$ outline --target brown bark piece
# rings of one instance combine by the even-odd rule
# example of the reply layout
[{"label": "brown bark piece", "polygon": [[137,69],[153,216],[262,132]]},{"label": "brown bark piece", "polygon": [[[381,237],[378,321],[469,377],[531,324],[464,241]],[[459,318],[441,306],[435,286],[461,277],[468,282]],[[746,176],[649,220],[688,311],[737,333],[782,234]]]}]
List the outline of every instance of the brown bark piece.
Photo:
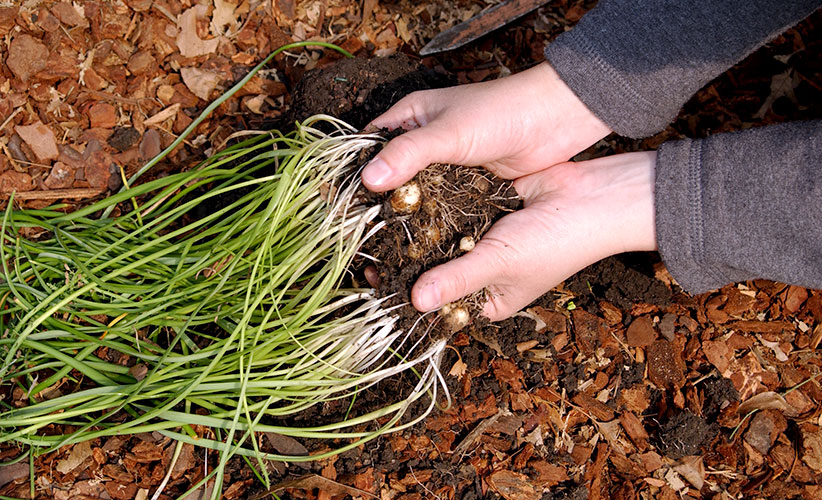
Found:
[{"label": "brown bark piece", "polygon": [[728,324],[728,328],[755,333],[780,333],[786,331],[793,331],[793,326],[790,322],[784,321],[768,321],[746,320],[741,320]]},{"label": "brown bark piece", "polygon": [[548,462],[543,460],[537,460],[529,462],[529,467],[533,469],[537,474],[535,480],[540,486],[549,488],[569,479],[569,477],[565,468]]},{"label": "brown bark piece", "polygon": [[55,136],[52,130],[42,122],[38,121],[29,125],[21,125],[15,126],[15,130],[22,140],[29,146],[36,156],[39,161],[44,162],[55,159],[59,156],[59,153]]},{"label": "brown bark piece", "polygon": [[733,351],[727,343],[722,341],[706,341],[702,343],[702,348],[709,362],[714,365],[722,376],[727,376],[730,365],[733,358]]},{"label": "brown bark piece", "polygon": [[600,421],[609,421],[614,419],[615,415],[613,410],[603,403],[584,393],[580,393],[573,397],[573,402],[596,419]]},{"label": "brown bark piece", "polygon": [[563,333],[567,331],[567,320],[565,315],[556,311],[552,311],[540,306],[535,306],[528,309],[527,311],[536,316],[546,325],[537,331],[539,333]]},{"label": "brown bark piece", "polygon": [[134,446],[131,451],[138,463],[147,463],[159,460],[161,460],[163,455],[163,450],[159,445],[145,441],[141,441]]},{"label": "brown bark piece", "polygon": [[661,457],[657,452],[650,451],[640,455],[643,465],[646,470],[649,474],[655,471],[663,466],[664,464]]},{"label": "brown bark piece", "polygon": [[573,328],[576,342],[581,353],[587,355],[591,356],[599,345],[600,332],[606,329],[605,323],[602,319],[588,312],[581,309],[574,309],[572,312]]},{"label": "brown bark piece", "polygon": [[651,345],[656,339],[657,335],[650,316],[640,316],[633,321],[626,330],[627,344],[631,347],[645,347]]},{"label": "brown bark piece", "polygon": [[62,189],[71,187],[75,178],[75,169],[64,163],[58,161],[53,166],[50,173],[43,183],[49,189]]},{"label": "brown bark piece", "polygon": [[63,23],[70,26],[79,26],[86,27],[89,25],[87,20],[83,17],[71,3],[63,1],[54,4],[51,8],[51,12]]},{"label": "brown bark piece", "polygon": [[123,483],[116,481],[109,481],[105,483],[105,488],[111,498],[118,500],[129,500],[133,499],[137,492],[137,487],[135,483]]},{"label": "brown bark piece", "polygon": [[815,471],[822,472],[822,430],[814,425],[811,430],[802,429],[802,460],[809,467]]},{"label": "brown bark piece", "polygon": [[115,481],[118,481],[122,483],[126,483],[133,482],[134,478],[132,474],[124,469],[121,465],[113,464],[105,464],[102,469],[102,474],[107,477]]},{"label": "brown bark piece", "polygon": [[90,107],[88,111],[88,115],[91,128],[113,128],[117,123],[116,109],[113,105],[106,103],[97,103]]},{"label": "brown bark piece", "polygon": [[8,34],[15,24],[15,18],[17,15],[19,8],[18,6],[8,6],[4,7],[0,7],[0,36],[4,36]]},{"label": "brown bark piece", "polygon": [[151,52],[147,50],[136,52],[136,53],[130,57],[127,64],[127,68],[132,75],[141,75],[150,71],[155,63],[155,59]]},{"label": "brown bark piece", "polygon": [[633,412],[641,414],[650,406],[647,387],[643,385],[635,385],[635,386],[628,388],[622,390],[618,402],[627,409]]},{"label": "brown bark piece", "polygon": [[785,431],[787,427],[787,421],[783,415],[777,410],[765,410],[756,414],[753,418],[744,436],[744,440],[762,454],[767,454],[773,445],[780,433]]},{"label": "brown bark piece", "polygon": [[29,463],[27,461],[0,467],[0,487],[4,486],[8,483],[25,477],[29,475]]},{"label": "brown bark piece", "polygon": [[628,436],[640,452],[644,452],[648,447],[648,442],[649,436],[640,419],[633,413],[628,411],[627,411],[621,414],[619,418],[623,428]]},{"label": "brown bark piece", "polygon": [[20,34],[15,36],[10,45],[7,58],[5,62],[9,69],[23,82],[27,82],[31,76],[45,68],[48,60],[49,52],[46,46],[38,40],[27,34]]},{"label": "brown bark piece", "polygon": [[666,340],[658,340],[650,345],[647,350],[648,376],[652,383],[661,388],[669,389],[680,388],[685,383],[685,378],[681,360],[672,343]]},{"label": "brown bark piece", "polygon": [[622,310],[609,302],[601,301],[599,304],[600,310],[603,314],[604,318],[608,325],[613,326],[620,324],[622,321],[623,316],[622,314]]},{"label": "brown bark piece", "polygon": [[33,188],[32,179],[29,174],[9,170],[0,174],[0,193],[8,194],[14,192],[22,192],[31,191]]},{"label": "brown bark piece", "polygon": [[522,388],[524,381],[524,376],[522,370],[514,363],[511,361],[497,358],[492,362],[492,366],[495,376],[499,382],[510,386],[512,390],[517,391]]},{"label": "brown bark piece", "polygon": [[787,312],[794,313],[798,312],[809,296],[807,288],[805,288],[794,285],[789,286],[785,296],[785,303],[784,307]]},{"label": "brown bark piece", "polygon": [[487,479],[489,486],[496,492],[506,500],[539,500],[542,496],[542,491],[537,489],[527,475],[507,470],[500,470],[489,475]]}]

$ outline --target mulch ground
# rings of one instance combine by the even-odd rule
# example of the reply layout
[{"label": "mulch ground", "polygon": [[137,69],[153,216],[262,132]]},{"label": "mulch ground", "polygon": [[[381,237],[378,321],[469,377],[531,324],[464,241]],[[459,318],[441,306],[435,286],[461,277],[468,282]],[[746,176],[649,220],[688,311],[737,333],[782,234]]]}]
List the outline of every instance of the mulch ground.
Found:
[{"label": "mulch ground", "polygon": [[[502,498],[508,500],[634,498],[822,498],[822,386],[822,292],[763,280],[734,284],[697,297],[681,292],[653,253],[609,259],[584,271],[511,320],[493,328],[467,328],[453,338],[443,368],[456,402],[412,430],[389,435],[335,458],[305,465],[268,464],[280,498],[330,499],[377,498],[384,500]],[[62,201],[74,207],[106,195],[174,139],[212,101],[275,48],[290,41],[309,39],[335,42],[362,58],[402,53],[413,57],[430,37],[494,3],[474,0],[443,2],[320,0],[209,0],[23,1],[0,6],[0,196],[34,209]],[[717,78],[690,101],[671,128],[639,142],[608,136],[579,158],[655,147],[662,141],[822,116],[819,12]],[[102,499],[151,499],[171,466],[172,443],[158,435],[145,434],[70,445],[28,461],[0,467],[0,495],[13,498]],[[293,89],[305,71],[330,65],[340,57],[328,50],[310,49],[285,53],[222,106],[149,175],[192,167],[237,130],[264,127],[285,118]],[[461,84],[494,79],[538,63],[545,43],[574,24],[596,1],[556,0],[514,23],[458,51],[421,59],[423,65],[452,73]],[[172,498],[200,479],[215,458],[186,445],[160,498]],[[243,461],[231,463],[223,498],[271,498]],[[298,452],[304,444],[275,435],[266,435],[269,448]],[[0,460],[10,461],[24,451],[9,443],[0,445]]]}]

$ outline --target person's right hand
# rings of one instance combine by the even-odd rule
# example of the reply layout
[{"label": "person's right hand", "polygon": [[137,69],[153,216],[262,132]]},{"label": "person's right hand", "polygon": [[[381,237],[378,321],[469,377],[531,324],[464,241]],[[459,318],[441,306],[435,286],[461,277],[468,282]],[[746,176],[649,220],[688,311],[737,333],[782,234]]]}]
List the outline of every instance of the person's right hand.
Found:
[{"label": "person's right hand", "polygon": [[417,172],[433,163],[448,163],[472,166],[483,166],[498,176],[511,179],[523,176],[568,159],[610,133],[610,129],[589,110],[560,78],[548,63],[542,63],[523,72],[493,81],[447,88],[415,92],[407,96],[369,124],[369,128],[405,129],[409,131],[391,140],[363,170],[362,181],[368,189],[379,192],[394,189],[411,179]]},{"label": "person's right hand", "polygon": [[411,291],[412,304],[420,311],[431,311],[483,289],[488,293],[483,312],[492,322],[507,318],[571,275],[605,257],[627,251],[650,251],[656,249],[654,188],[656,152],[639,152],[615,155],[582,162],[561,163],[517,179],[513,185],[524,202],[524,208],[504,216],[478,241],[473,249],[457,258],[428,270],[420,276]]}]

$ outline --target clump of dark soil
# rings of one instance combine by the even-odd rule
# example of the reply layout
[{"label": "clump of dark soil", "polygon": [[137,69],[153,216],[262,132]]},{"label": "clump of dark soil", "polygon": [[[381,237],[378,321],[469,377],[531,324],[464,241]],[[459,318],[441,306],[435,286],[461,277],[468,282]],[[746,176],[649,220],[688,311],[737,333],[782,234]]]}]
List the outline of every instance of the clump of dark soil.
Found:
[{"label": "clump of dark soil", "polygon": [[725,407],[734,402],[739,401],[739,394],[730,379],[719,377],[712,377],[704,381],[704,393],[703,414],[710,420],[715,419]]},{"label": "clump of dark soil", "polygon": [[631,253],[618,255],[604,259],[584,269],[566,281],[566,286],[575,296],[576,305],[585,309],[603,299],[623,309],[628,309],[636,303],[645,303],[660,306],[667,306],[671,303],[672,291],[654,276],[653,265],[648,253]]},{"label": "clump of dark soil", "polygon": [[302,120],[315,114],[328,114],[344,120],[359,129],[387,110],[404,96],[414,91],[450,86],[457,83],[453,76],[428,69],[402,53],[382,58],[362,59],[344,59],[324,68],[308,71],[295,87],[290,108],[285,115],[285,124],[292,124],[296,120]]},{"label": "clump of dark soil", "polygon": [[718,427],[709,423],[703,418],[688,411],[684,411],[675,414],[660,427],[658,437],[658,448],[667,456],[673,459],[678,459],[685,456],[700,455],[702,448],[710,443],[718,432]]}]

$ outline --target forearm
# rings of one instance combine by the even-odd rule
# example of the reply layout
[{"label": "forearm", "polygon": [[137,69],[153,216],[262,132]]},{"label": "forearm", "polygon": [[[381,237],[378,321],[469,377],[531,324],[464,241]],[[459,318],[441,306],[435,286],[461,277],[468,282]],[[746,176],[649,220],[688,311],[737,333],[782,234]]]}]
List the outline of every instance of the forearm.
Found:
[{"label": "forearm", "polygon": [[655,190],[656,229],[658,246],[669,271],[688,292],[697,293],[719,287],[730,282],[756,278],[765,278],[822,289],[822,148],[822,120],[758,128],[732,134],[719,134],[704,140],[683,140],[663,144],[657,155]]},{"label": "forearm", "polygon": [[807,16],[822,4],[819,0],[740,0],[713,2],[701,0],[652,0],[639,2],[628,0],[602,0],[572,30],[561,35],[546,48],[545,56],[560,76],[593,113],[619,134],[637,138],[651,135],[661,130],[675,118],[684,103],[701,87],[764,43]]}]

